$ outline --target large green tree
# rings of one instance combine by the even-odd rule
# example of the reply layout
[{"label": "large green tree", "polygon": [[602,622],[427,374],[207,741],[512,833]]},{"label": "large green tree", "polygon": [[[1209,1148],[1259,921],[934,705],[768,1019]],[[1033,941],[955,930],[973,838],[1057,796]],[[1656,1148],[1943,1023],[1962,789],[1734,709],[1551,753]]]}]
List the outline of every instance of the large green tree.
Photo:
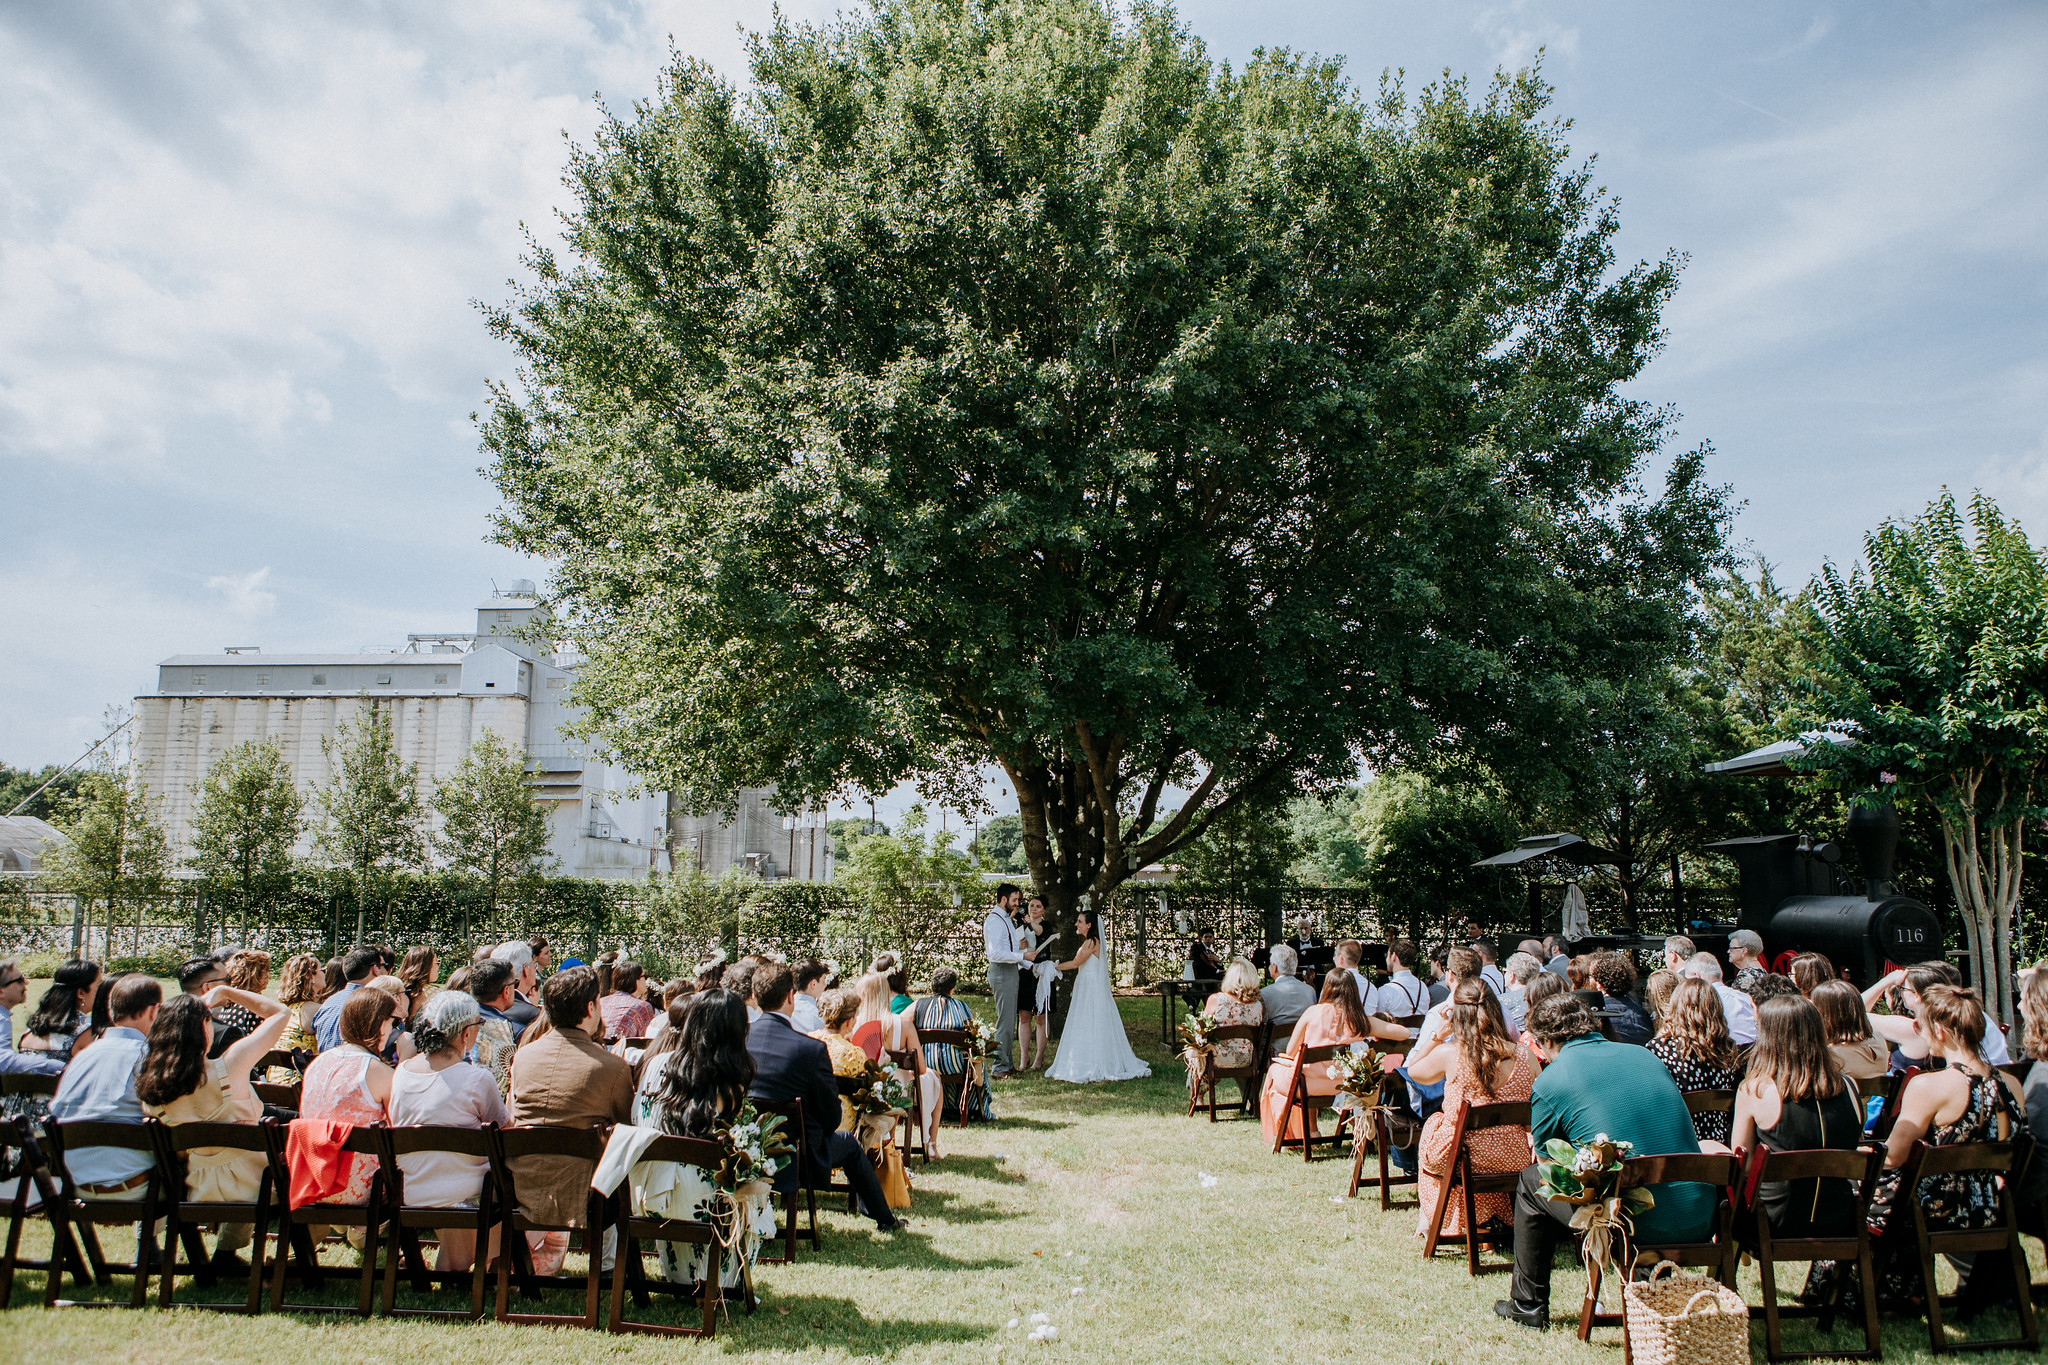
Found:
[{"label": "large green tree", "polygon": [[[171,862],[170,844],[155,800],[138,784],[124,781],[108,767],[85,772],[74,796],[61,803],[54,825],[66,836],[64,842],[45,845],[42,873],[50,885],[78,896],[84,904],[103,905],[107,953],[113,955],[115,906],[122,897],[161,894]],[[140,928],[136,932],[136,951],[140,952]]]},{"label": "large green tree", "polygon": [[[485,890],[488,909],[494,914],[501,903],[506,882],[541,875],[557,863],[549,852],[550,830],[546,814],[533,799],[523,760],[496,732],[486,729],[467,751],[461,763],[437,786],[432,803],[442,821],[432,840],[434,848],[454,871],[477,879]],[[469,937],[468,912],[465,908],[464,937]]]},{"label": "large green tree", "polygon": [[1365,786],[1353,819],[1366,859],[1358,882],[1370,892],[1388,931],[1399,925],[1410,939],[1421,942],[1470,917],[1496,926],[1520,904],[1508,898],[1513,890],[1495,870],[1474,868],[1473,863],[1514,846],[1520,832],[1508,805],[1498,792],[1470,782],[1444,786],[1412,771],[1380,775]]},{"label": "large green tree", "polygon": [[771,781],[791,806],[913,780],[957,809],[975,802],[980,765],[997,764],[1016,788],[1030,873],[1062,924],[1076,902],[1184,849],[1230,808],[1354,781],[1360,761],[1429,763],[1448,753],[1494,771],[1544,769],[1569,742],[1584,687],[1670,657],[1686,592],[1718,546],[1722,508],[1696,453],[1672,460],[1661,497],[1636,487],[1668,415],[1620,392],[1657,349],[1672,264],[1615,267],[1616,210],[1572,157],[1535,75],[1361,97],[1332,60],[1261,50],[1240,69],[1214,62],[1166,6],[1085,0],[877,0],[866,14],[756,36],[745,92],[690,58],[572,159],[566,254],[536,249],[521,296],[489,318],[525,366],[484,421],[506,543],[551,559],[559,628],[587,654],[577,693],[603,746],[701,811]]},{"label": "large green tree", "polygon": [[987,908],[974,862],[956,846],[957,831],[930,831],[923,807],[914,805],[900,820],[894,833],[853,837],[846,864],[835,869],[837,885],[856,900],[865,932],[872,949],[896,951],[912,978],[921,980],[936,947],[953,935],[979,922]]},{"label": "large green tree", "polygon": [[1941,820],[1947,868],[1976,982],[2000,1018],[2011,1019],[2014,915],[2021,899],[2025,834],[2048,814],[2048,563],[1988,497],[1972,496],[1967,523],[1947,490],[1917,518],[1889,522],[1866,537],[1864,561],[1845,575],[1830,563],[1813,586],[1818,627],[1806,716],[1857,741],[1852,745],[1814,744],[1806,752],[1805,765],[1828,774],[1859,800],[1925,802]]},{"label": "large green tree", "polygon": [[230,749],[213,763],[199,786],[190,826],[191,853],[187,861],[215,899],[239,913],[246,933],[259,906],[266,936],[271,906],[290,889],[294,850],[302,831],[303,802],[284,754],[275,742],[251,740]]},{"label": "large green tree", "polygon": [[[389,714],[372,701],[365,700],[356,718],[342,722],[334,736],[322,736],[322,751],[330,766],[329,782],[315,791],[314,802],[320,817],[315,833],[315,846],[332,865],[348,870],[355,887],[357,906],[355,937],[360,942],[365,931],[367,903],[374,881],[392,871],[423,866],[426,858],[426,810],[417,787],[417,765],[405,761],[397,751]],[[330,928],[338,941],[339,925]]]}]

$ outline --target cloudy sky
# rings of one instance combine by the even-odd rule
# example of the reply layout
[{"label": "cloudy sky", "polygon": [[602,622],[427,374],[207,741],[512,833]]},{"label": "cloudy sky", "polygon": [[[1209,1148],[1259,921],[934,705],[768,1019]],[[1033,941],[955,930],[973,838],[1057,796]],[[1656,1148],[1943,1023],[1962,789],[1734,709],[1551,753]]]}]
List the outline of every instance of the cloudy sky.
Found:
[{"label": "cloudy sky", "polygon": [[[437,3],[0,3],[0,405],[0,584],[9,644],[0,675],[0,762],[67,762],[97,736],[102,707],[150,689],[161,657],[229,645],[346,650],[401,641],[407,631],[463,628],[490,583],[540,571],[482,540],[492,503],[469,417],[511,360],[485,336],[473,301],[503,298],[526,224],[545,237],[563,201],[564,138],[587,139],[601,98],[620,107],[648,93],[670,42],[741,75],[739,29],[769,22],[768,0],[443,0]],[[1363,86],[1398,67],[1416,84],[1447,69],[1475,78],[1542,58],[1575,146],[1620,201],[1628,257],[1688,256],[1664,354],[1636,387],[1682,412],[1681,443],[1713,442],[1716,475],[1747,501],[1737,533],[1794,580],[1856,554],[1864,528],[1923,506],[1942,484],[1988,491],[2048,538],[2048,7],[2022,3],[1730,3],[1714,6],[1436,0],[1204,0],[1181,10],[1220,58],[1277,45],[1342,55]],[[784,0],[793,17],[823,17],[834,5]]]}]

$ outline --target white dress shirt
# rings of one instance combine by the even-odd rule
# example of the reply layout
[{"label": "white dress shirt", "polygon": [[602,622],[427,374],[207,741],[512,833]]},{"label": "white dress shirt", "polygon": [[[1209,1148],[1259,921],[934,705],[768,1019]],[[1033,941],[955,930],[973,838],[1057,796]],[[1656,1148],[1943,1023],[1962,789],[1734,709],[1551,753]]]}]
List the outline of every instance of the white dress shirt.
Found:
[{"label": "white dress shirt", "polygon": [[1393,973],[1387,982],[1377,990],[1376,999],[1379,1010],[1395,1018],[1401,1018],[1426,1012],[1429,998],[1428,988],[1409,970],[1403,969]]},{"label": "white dress shirt", "polygon": [[1497,998],[1504,998],[1507,991],[1507,982],[1498,965],[1491,963],[1482,965],[1481,976],[1493,990]]},{"label": "white dress shirt", "polygon": [[984,940],[987,959],[991,967],[1002,965],[1017,966],[1023,962],[1022,951],[1017,947],[1015,927],[1006,910],[999,906],[991,909],[984,923]]},{"label": "white dress shirt", "polygon": [[1754,1043],[1756,1039],[1756,1022],[1754,1001],[1745,993],[1734,989],[1723,983],[1715,982],[1713,988],[1721,1002],[1732,1041],[1738,1045]]},{"label": "white dress shirt", "polygon": [[1359,994],[1363,1012],[1369,1016],[1377,1009],[1377,989],[1369,980],[1362,970],[1355,968],[1344,968],[1351,971]]}]

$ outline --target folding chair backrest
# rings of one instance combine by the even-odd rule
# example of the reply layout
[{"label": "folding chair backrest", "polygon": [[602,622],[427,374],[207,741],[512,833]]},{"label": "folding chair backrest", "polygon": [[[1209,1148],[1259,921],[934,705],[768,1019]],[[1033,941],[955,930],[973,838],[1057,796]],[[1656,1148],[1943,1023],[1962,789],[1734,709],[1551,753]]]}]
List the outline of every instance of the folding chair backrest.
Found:
[{"label": "folding chair backrest", "polygon": [[295,1072],[302,1072],[298,1057],[292,1052],[279,1049],[271,1049],[255,1065],[258,1070],[266,1070],[273,1067],[287,1068]]},{"label": "folding chair backrest", "polygon": [[137,1124],[84,1120],[61,1122],[53,1119],[45,1121],[44,1130],[49,1140],[49,1156],[68,1193],[75,1188],[68,1167],[69,1155],[86,1148],[105,1147],[147,1153],[154,1165],[157,1151],[152,1119]]},{"label": "folding chair backrest", "polygon": [[1624,1162],[1618,1185],[1622,1189],[1676,1182],[1708,1184],[1725,1189],[1735,1185],[1739,1168],[1737,1160],[1733,1155],[1710,1153],[1685,1153],[1636,1156]]},{"label": "folding chair backrest", "polygon": [[252,1083],[252,1091],[261,1102],[280,1108],[298,1110],[302,1097],[302,1086],[298,1084],[281,1084],[258,1081]]},{"label": "folding chair backrest", "polygon": [[1842,1179],[1861,1185],[1873,1170],[1881,1170],[1883,1158],[1882,1149],[1815,1149],[1784,1151],[1770,1151],[1759,1148],[1755,1159],[1760,1168],[1756,1179],[1776,1182],[1810,1179]]},{"label": "folding chair backrest", "polygon": [[0,1095],[30,1095],[55,1096],[60,1078],[56,1075],[45,1075],[21,1073],[0,1075]]},{"label": "folding chair backrest", "polygon": [[1687,1109],[1693,1115],[1727,1113],[1731,1114],[1735,1103],[1735,1091],[1731,1089],[1710,1089],[1682,1092]]},{"label": "folding chair backrest", "polygon": [[1531,1104],[1527,1101],[1505,1101],[1470,1106],[1465,1123],[1465,1132],[1469,1134],[1492,1128],[1505,1126],[1528,1127],[1531,1121]]},{"label": "folding chair backrest", "polygon": [[1214,1042],[1244,1040],[1256,1043],[1262,1038],[1264,1031],[1263,1026],[1246,1024],[1220,1026],[1211,1030],[1209,1037]]},{"label": "folding chair backrest", "polygon": [[707,1171],[715,1171],[723,1157],[720,1144],[704,1139],[665,1135],[655,1139],[647,1148],[640,1159],[646,1161],[666,1161],[696,1166]]},{"label": "folding chair backrest", "polygon": [[604,1130],[595,1126],[586,1128],[547,1126],[502,1128],[497,1130],[498,1150],[507,1161],[532,1156],[563,1156],[584,1158],[594,1162],[602,1158],[605,1142]]},{"label": "folding chair backrest", "polygon": [[795,1146],[799,1160],[798,1171],[804,1172],[803,1160],[808,1153],[808,1138],[802,1097],[797,1097],[787,1101],[773,1101],[751,1096],[751,1101],[758,1113],[780,1115],[784,1120],[783,1133]]},{"label": "folding chair backrest", "polygon": [[169,1153],[180,1156],[196,1148],[216,1148],[267,1154],[268,1145],[260,1126],[255,1123],[192,1123],[159,1125]]},{"label": "folding chair backrest", "polygon": [[1916,1144],[1910,1163],[1915,1168],[1911,1173],[1922,1179],[1942,1175],[1986,1172],[2003,1173],[2011,1169],[2015,1153],[2014,1145],[2010,1143],[1964,1143],[1931,1147],[1923,1142]]},{"label": "folding chair backrest", "polygon": [[[967,1063],[971,1042],[965,1031],[953,1029],[919,1030],[920,1041],[926,1046],[949,1046],[958,1050],[962,1055],[961,1059],[963,1071]],[[942,1072],[947,1075],[961,1075],[962,1071]],[[932,1063],[933,1070],[940,1070],[936,1063]]]},{"label": "folding chair backrest", "polygon": [[1426,1014],[1414,1014],[1410,1015],[1394,1017],[1393,1021],[1397,1026],[1412,1030],[1418,1030],[1426,1018]]},{"label": "folding chair backrest", "polygon": [[404,1205],[404,1173],[398,1159],[403,1156],[425,1153],[450,1153],[489,1161],[496,1124],[488,1124],[479,1128],[433,1125],[388,1126],[371,1130],[378,1140],[381,1161],[391,1192],[391,1202],[395,1205]]},{"label": "folding chair backrest", "polygon": [[1298,1068],[1329,1062],[1341,1052],[1349,1051],[1349,1044],[1333,1044],[1302,1048],[1296,1059]]},{"label": "folding chair backrest", "polygon": [[894,1065],[900,1068],[914,1070],[915,1064],[914,1059],[918,1054],[916,1049],[907,1049],[895,1050],[886,1050],[885,1054]]}]

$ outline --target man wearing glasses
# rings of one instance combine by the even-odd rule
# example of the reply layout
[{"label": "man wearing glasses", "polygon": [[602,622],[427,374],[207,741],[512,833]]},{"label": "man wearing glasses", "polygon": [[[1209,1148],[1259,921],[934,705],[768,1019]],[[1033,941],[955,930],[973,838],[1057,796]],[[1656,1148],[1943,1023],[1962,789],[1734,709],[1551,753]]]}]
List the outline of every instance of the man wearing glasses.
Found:
[{"label": "man wearing glasses", "polygon": [[14,959],[0,959],[0,1074],[58,1075],[64,1068],[64,1062],[59,1059],[15,1051],[12,1035],[12,1011],[26,1001],[27,980]]}]

